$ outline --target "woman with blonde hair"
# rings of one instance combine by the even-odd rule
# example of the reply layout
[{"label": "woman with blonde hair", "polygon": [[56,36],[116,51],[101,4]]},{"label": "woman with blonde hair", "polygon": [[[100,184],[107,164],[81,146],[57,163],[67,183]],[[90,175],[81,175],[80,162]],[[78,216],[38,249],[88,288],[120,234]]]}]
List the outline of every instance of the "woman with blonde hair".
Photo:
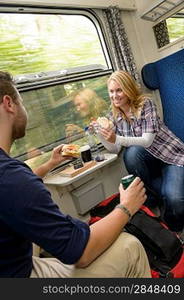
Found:
[{"label": "woman with blonde hair", "polygon": [[[77,111],[81,117],[82,117],[84,126],[88,126],[92,120],[96,120],[98,117],[107,113],[108,106],[105,100],[103,100],[100,96],[99,97],[95,91],[89,88],[84,88],[75,92],[72,99],[75,105]],[[78,125],[72,124],[67,124],[66,127],[66,134],[67,136],[71,136],[71,135],[83,132],[83,128],[79,127]]]},{"label": "woman with blonde hair", "polygon": [[163,199],[165,208],[164,215],[164,219],[172,230],[178,232],[182,231],[184,226],[184,143],[170,131],[159,117],[155,104],[147,95],[142,93],[140,87],[132,77],[126,71],[115,71],[108,80],[108,90],[111,101],[112,112],[108,116],[114,124],[114,130],[101,128],[99,131],[99,137],[106,148],[111,152],[119,153],[122,147],[126,147],[124,154],[124,159],[125,165],[129,173],[133,174],[140,177],[148,188],[148,198],[147,205],[151,206],[160,204],[155,200]]},{"label": "woman with blonde hair", "polygon": [[76,93],[73,99],[73,101],[77,109],[77,110],[80,114],[82,116],[88,119],[89,122],[91,119],[92,118],[96,119],[103,113],[107,110],[108,106],[106,102],[100,97],[97,94],[94,90],[88,88],[84,88]]}]

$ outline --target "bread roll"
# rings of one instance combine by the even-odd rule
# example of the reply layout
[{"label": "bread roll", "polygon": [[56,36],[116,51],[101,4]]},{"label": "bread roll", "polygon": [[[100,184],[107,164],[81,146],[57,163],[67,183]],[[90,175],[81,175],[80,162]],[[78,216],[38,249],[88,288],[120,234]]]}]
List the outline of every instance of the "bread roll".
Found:
[{"label": "bread roll", "polygon": [[101,128],[107,129],[111,129],[113,126],[113,125],[112,121],[105,117],[98,117],[97,122]]},{"label": "bread roll", "polygon": [[68,145],[64,145],[62,149],[62,156],[76,157],[77,159],[80,155],[80,153],[79,149],[80,149],[79,145],[71,144],[66,144]]}]

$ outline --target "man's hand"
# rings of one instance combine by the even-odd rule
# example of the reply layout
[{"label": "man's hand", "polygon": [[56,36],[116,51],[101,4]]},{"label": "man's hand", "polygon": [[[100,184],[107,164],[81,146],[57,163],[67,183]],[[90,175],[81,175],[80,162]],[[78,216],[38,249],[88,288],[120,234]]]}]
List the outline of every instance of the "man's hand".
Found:
[{"label": "man's hand", "polygon": [[136,177],[132,183],[131,183],[125,191],[121,183],[119,187],[120,197],[120,203],[122,204],[130,211],[131,215],[135,214],[140,208],[143,204],[147,198],[146,194],[146,190],[144,186],[144,184],[139,177]]},{"label": "man's hand", "polygon": [[67,160],[65,159],[69,159],[67,157],[63,157],[62,154],[62,149],[64,145],[65,144],[62,144],[58,146],[54,148],[53,148],[51,156],[49,160],[49,162],[53,167],[53,168],[60,164],[61,162]]},{"label": "man's hand", "polygon": [[65,144],[61,144],[53,149],[52,152],[50,159],[39,167],[33,170],[33,172],[37,175],[41,177],[44,177],[47,173],[58,165],[62,162],[72,157],[63,157],[62,154],[62,149],[64,145]]}]

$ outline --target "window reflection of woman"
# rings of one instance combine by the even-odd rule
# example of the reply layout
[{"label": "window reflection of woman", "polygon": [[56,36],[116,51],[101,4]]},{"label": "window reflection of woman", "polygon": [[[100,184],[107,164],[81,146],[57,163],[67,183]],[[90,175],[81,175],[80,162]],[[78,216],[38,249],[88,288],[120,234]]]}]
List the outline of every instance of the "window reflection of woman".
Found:
[{"label": "window reflection of woman", "polygon": [[[88,88],[84,88],[84,89],[78,91],[74,94],[73,101],[77,111],[82,119],[83,121],[84,126],[89,125],[91,121],[96,119],[100,116],[105,114],[107,112],[108,106],[106,102],[100,97],[97,94],[94,90]],[[70,136],[79,133],[83,132],[83,128],[79,127],[78,125],[72,124],[67,124],[66,127],[66,136]]]}]

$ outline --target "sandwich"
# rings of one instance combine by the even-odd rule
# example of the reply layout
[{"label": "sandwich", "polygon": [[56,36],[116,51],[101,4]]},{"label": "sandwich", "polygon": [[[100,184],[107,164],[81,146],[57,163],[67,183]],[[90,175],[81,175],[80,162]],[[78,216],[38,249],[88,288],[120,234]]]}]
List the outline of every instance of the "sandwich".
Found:
[{"label": "sandwich", "polygon": [[80,146],[75,144],[67,144],[63,146],[62,149],[62,156],[65,156],[78,158],[80,155]]},{"label": "sandwich", "polygon": [[113,125],[114,126],[112,121],[105,117],[98,117],[98,119],[96,121],[101,128],[108,129],[112,129]]}]

